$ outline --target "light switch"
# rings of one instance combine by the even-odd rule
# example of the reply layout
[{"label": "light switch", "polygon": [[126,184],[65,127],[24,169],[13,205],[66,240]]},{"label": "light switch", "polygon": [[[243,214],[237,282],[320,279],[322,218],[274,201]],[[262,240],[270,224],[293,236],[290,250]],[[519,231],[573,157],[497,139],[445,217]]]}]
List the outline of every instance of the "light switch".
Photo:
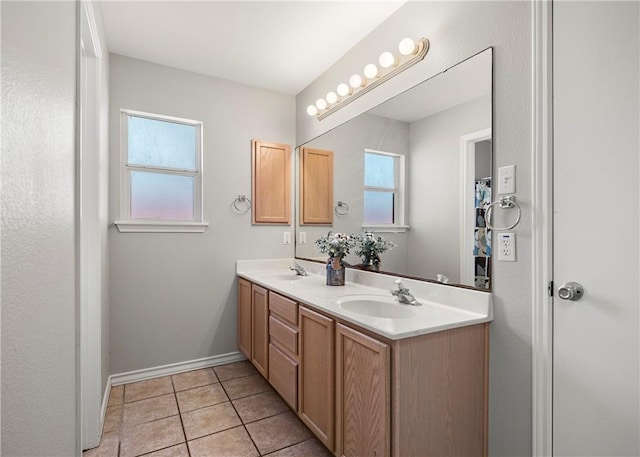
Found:
[{"label": "light switch", "polygon": [[307,239],[306,234],[306,232],[300,232],[299,237],[299,244],[306,244]]},{"label": "light switch", "polygon": [[509,194],[513,194],[516,192],[515,171],[515,165],[500,167],[498,171],[498,195]]},{"label": "light switch", "polygon": [[291,232],[284,232],[283,239],[283,243],[284,245],[288,245],[291,244]]}]

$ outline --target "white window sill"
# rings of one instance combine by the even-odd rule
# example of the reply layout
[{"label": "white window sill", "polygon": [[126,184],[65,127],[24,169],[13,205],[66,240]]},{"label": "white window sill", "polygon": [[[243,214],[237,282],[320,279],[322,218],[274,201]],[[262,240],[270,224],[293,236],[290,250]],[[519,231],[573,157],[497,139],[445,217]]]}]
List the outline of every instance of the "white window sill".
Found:
[{"label": "white window sill", "polygon": [[405,225],[363,225],[362,227],[363,231],[379,232],[384,233],[403,233],[409,230],[409,226]]},{"label": "white window sill", "polygon": [[150,221],[115,221],[114,223],[120,232],[127,233],[199,233],[203,233],[207,228],[209,224],[205,222],[184,222]]}]

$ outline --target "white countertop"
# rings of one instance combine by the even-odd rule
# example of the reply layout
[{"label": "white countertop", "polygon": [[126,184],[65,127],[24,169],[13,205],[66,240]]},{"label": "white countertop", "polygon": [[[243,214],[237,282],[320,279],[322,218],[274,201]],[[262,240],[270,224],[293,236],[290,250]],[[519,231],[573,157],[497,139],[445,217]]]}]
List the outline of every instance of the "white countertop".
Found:
[{"label": "white countertop", "polygon": [[409,288],[421,306],[388,304],[390,307],[401,306],[403,317],[393,318],[374,317],[350,311],[340,304],[343,300],[355,295],[377,296],[382,300],[387,300],[392,297],[389,291],[394,288],[394,281],[399,278],[390,275],[347,269],[346,285],[342,286],[326,286],[325,268],[324,264],[297,260],[308,272],[310,276],[297,276],[288,267],[293,264],[294,259],[275,259],[271,260],[236,261],[237,275],[259,285],[292,298],[301,303],[309,305],[329,314],[367,329],[391,340],[396,340],[474,324],[492,321],[492,302],[491,293],[482,291],[402,278],[404,285]]}]

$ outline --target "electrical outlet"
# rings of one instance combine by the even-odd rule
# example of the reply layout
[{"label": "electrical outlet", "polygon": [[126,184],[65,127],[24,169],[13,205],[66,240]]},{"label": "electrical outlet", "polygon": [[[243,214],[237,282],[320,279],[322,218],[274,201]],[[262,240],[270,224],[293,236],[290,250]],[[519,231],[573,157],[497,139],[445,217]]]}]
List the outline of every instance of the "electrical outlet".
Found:
[{"label": "electrical outlet", "polygon": [[291,232],[284,232],[283,240],[283,244],[286,245],[292,244],[291,243]]},{"label": "electrical outlet", "polygon": [[498,252],[498,261],[516,261],[516,250],[515,233],[499,233],[497,246]]},{"label": "electrical outlet", "polygon": [[299,237],[299,244],[302,244],[300,245],[306,244],[307,241],[306,232],[300,232]]}]

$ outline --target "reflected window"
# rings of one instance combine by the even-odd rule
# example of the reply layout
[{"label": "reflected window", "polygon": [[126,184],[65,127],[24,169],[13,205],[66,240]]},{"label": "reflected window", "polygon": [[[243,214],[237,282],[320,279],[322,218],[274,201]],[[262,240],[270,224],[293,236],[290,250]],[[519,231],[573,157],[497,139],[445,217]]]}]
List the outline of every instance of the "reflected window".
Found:
[{"label": "reflected window", "polygon": [[404,184],[403,180],[404,172],[404,156],[399,154],[370,150],[365,150],[364,155],[364,226],[391,226],[403,224],[402,203],[404,199]]},{"label": "reflected window", "polygon": [[122,110],[121,128],[123,156],[122,175],[122,215],[125,220],[143,220],[193,222],[202,222],[201,138],[202,122],[151,114]]}]

